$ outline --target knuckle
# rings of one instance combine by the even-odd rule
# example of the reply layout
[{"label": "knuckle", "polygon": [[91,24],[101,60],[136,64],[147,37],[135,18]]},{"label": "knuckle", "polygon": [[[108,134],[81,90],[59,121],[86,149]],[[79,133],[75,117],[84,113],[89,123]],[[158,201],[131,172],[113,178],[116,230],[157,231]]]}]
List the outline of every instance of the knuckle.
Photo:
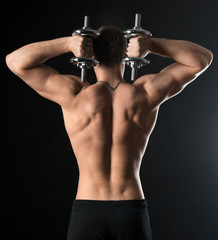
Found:
[{"label": "knuckle", "polygon": [[135,40],[135,38],[130,38],[130,41],[128,42],[133,43]]}]

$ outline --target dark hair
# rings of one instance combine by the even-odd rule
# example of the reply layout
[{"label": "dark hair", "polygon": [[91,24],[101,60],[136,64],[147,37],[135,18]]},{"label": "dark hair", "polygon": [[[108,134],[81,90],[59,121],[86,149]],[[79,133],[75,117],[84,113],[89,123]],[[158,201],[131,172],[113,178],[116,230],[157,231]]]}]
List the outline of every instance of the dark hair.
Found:
[{"label": "dark hair", "polygon": [[96,39],[93,40],[93,45],[94,53],[96,60],[98,60],[100,65],[109,66],[113,66],[116,64],[120,63],[122,58],[125,55],[127,46],[127,41],[123,35],[122,36],[122,31],[119,27],[111,25],[107,25],[109,26],[103,26],[98,29],[99,33],[100,31],[100,36]]}]

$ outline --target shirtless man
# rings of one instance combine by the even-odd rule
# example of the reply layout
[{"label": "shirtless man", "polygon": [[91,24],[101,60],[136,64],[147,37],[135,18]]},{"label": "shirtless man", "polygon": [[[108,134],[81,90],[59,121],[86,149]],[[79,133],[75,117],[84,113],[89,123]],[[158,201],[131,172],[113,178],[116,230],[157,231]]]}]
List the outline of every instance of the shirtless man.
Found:
[{"label": "shirtless man", "polygon": [[[211,51],[197,44],[188,41],[141,37],[131,39],[128,46],[119,28],[114,26],[107,26],[99,29],[101,36],[96,40],[87,39],[77,35],[29,44],[13,52],[6,57],[7,66],[27,84],[42,96],[55,102],[61,106],[64,118],[65,127],[72,145],[79,166],[79,180],[77,193],[73,205],[67,239],[72,240],[107,239],[150,240],[152,237],[146,200],[144,195],[139,176],[141,161],[157,118],[160,105],[183,90],[186,86],[200,75],[210,64],[213,58]],[[87,57],[94,56],[100,63],[94,69],[98,81],[92,85],[87,82],[81,84],[80,77],[72,75],[63,75],[43,64],[46,60],[71,51],[77,57]],[[121,58],[126,55],[130,57],[144,57],[149,53],[161,55],[176,61],[157,74],[150,74],[140,77],[132,84],[127,83],[123,80],[124,66],[121,62]]]}]

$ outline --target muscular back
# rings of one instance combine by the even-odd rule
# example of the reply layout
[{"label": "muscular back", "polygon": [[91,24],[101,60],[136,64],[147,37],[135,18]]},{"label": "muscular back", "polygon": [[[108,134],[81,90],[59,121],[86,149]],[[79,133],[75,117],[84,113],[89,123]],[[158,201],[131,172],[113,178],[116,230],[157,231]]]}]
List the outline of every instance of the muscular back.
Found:
[{"label": "muscular back", "polygon": [[[88,198],[89,185],[97,189],[101,188],[105,191],[108,186],[108,191],[113,191],[111,184],[116,184],[118,192],[122,188],[129,187],[123,182],[129,179],[132,184],[136,184],[134,187],[137,197],[143,197],[136,188],[141,188],[139,181],[139,173],[142,157],[146,148],[148,140],[154,126],[158,110],[154,111],[149,108],[148,102],[145,90],[141,87],[122,82],[115,91],[108,90],[102,83],[97,83],[83,89],[74,99],[74,101],[68,107],[63,109],[63,113],[66,130],[69,136],[78,164],[80,176],[79,189],[78,188],[77,198]],[[95,199],[101,196],[96,192]],[[134,189],[131,186],[131,191]]]},{"label": "muscular back", "polygon": [[[132,38],[127,49],[127,56],[144,57],[150,53],[172,58],[175,62],[161,70],[159,74],[151,74],[143,76],[135,81],[133,85],[123,83],[113,92],[100,83],[95,84],[91,86],[87,83],[81,83],[78,77],[70,75],[62,75],[55,70],[43,64],[46,60],[68,52],[73,52],[75,56],[82,56],[88,46],[87,54],[92,52],[92,44],[85,37],[71,36],[29,44],[18,49],[6,56],[6,61],[8,68],[42,96],[55,102],[62,106],[65,124],[79,167],[79,184],[76,198],[88,199],[111,200],[144,198],[139,176],[139,171],[142,157],[147,145],[148,140],[154,126],[160,104],[176,95],[208,68],[213,58],[212,52],[197,44],[182,40],[175,40],[141,37]],[[112,67],[95,66],[96,77],[100,76],[106,79],[122,79],[122,62]]]}]

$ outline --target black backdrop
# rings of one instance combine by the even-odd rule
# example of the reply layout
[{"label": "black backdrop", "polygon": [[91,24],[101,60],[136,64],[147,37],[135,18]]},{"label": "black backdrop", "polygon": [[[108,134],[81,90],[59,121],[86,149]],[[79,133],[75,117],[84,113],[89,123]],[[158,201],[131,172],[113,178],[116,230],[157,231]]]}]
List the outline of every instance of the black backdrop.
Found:
[{"label": "black backdrop", "polygon": [[[1,19],[3,33],[1,37],[2,47],[1,65],[2,129],[2,149],[1,168],[2,186],[1,190],[3,202],[1,212],[3,222],[0,239],[66,239],[68,225],[72,203],[76,193],[78,178],[78,167],[65,130],[60,107],[54,103],[42,98],[8,70],[4,61],[6,54],[28,43],[70,35],[73,30],[82,26],[84,14],[90,15],[92,28],[97,28],[102,25],[113,24],[123,29],[134,27],[134,14],[138,12],[142,14],[142,27],[151,31],[154,37],[189,40],[200,44],[212,50],[214,56],[214,60],[210,68],[180,94],[162,105],[156,127],[151,136],[150,141],[141,166],[141,179],[145,195],[148,201],[151,223],[155,240],[214,240],[218,239],[218,173],[218,152],[217,148],[218,140],[218,90],[217,67],[218,19],[217,15],[218,5],[215,1],[174,1],[170,0],[148,1],[136,0],[134,1],[56,1],[35,1],[9,2],[4,4]],[[48,64],[62,73],[79,74],[79,70],[69,64],[70,53],[48,61]],[[149,55],[151,63],[138,74],[155,73],[159,71],[172,61],[157,56]],[[90,81],[95,81],[93,71],[89,70]],[[129,70],[124,76],[129,81]]]}]

